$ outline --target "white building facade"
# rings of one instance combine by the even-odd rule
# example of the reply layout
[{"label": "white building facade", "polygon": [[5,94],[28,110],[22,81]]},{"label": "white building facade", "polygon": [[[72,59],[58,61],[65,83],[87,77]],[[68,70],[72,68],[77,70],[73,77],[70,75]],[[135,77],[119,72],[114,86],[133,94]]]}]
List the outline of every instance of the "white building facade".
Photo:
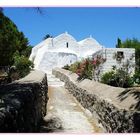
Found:
[{"label": "white building facade", "polygon": [[69,65],[73,63],[82,59],[82,58],[86,58],[90,56],[92,56],[92,54],[103,48],[97,41],[90,36],[90,37],[83,40],[79,42],[74,39],[71,35],[66,32],[62,34],[61,34],[54,38],[49,38],[43,41],[37,45],[33,48],[29,59],[32,61],[33,61],[35,68],[36,69],[44,71],[51,71],[53,68],[58,67],[62,67],[68,64]]},{"label": "white building facade", "polygon": [[124,68],[123,69],[127,70],[127,72],[131,75],[133,75],[135,72],[135,49],[131,48],[103,48],[103,49],[97,52],[92,55],[92,58],[97,59],[95,58],[100,57],[104,59],[105,60],[104,63],[100,64],[94,71],[94,75],[93,77],[96,81],[100,81],[99,80],[102,75],[103,74],[110,71],[114,68],[120,69]]},{"label": "white building facade", "polygon": [[[129,59],[129,62],[133,65],[135,65],[135,49],[125,48],[106,48],[99,44],[95,39],[90,36],[90,37],[78,42],[76,39],[66,32],[59,35],[54,38],[49,38],[43,41],[37,45],[33,48],[29,60],[33,61],[35,69],[41,70],[47,72],[52,70],[53,68],[58,67],[62,67],[68,64],[69,65],[75,62],[85,58],[91,57],[97,55],[102,54],[102,57],[106,59],[105,63],[102,66],[102,70],[101,68],[102,73],[106,72],[112,69],[112,66],[120,66],[120,63],[118,63],[117,59],[121,59],[116,57],[122,57],[121,64],[121,65],[125,64]],[[135,68],[136,67],[132,67],[131,71],[134,72]]]}]

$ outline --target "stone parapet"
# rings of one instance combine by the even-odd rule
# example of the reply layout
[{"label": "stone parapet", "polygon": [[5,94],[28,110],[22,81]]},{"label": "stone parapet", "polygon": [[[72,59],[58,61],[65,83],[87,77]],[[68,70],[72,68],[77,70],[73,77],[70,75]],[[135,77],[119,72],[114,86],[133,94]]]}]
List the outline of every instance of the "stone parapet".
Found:
[{"label": "stone parapet", "polygon": [[126,89],[122,88],[114,87],[100,83],[86,79],[82,81],[77,81],[77,75],[69,71],[63,69],[55,68],[52,73],[58,78],[64,82],[65,82],[65,87],[68,89],[69,93],[73,95],[81,104],[84,108],[89,110],[95,117],[96,115],[98,120],[103,126],[107,132],[117,132],[124,133],[131,132],[129,133],[136,132],[140,132],[140,106],[139,108],[140,100],[140,89]]},{"label": "stone parapet", "polygon": [[48,90],[47,79],[46,74],[40,71],[32,71],[31,73],[24,78],[16,81],[10,84],[0,86],[0,132],[38,132],[39,130],[40,124],[43,118],[46,114],[46,107],[48,99]]}]

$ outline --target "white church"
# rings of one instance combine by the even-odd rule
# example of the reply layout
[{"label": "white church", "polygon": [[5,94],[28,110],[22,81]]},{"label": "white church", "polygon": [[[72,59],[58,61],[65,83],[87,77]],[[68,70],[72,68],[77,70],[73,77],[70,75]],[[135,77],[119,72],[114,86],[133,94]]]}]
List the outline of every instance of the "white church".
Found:
[{"label": "white church", "polygon": [[[98,42],[91,36],[89,38],[85,38],[85,39],[78,42],[75,38],[66,32],[65,32],[53,38],[48,38],[45,40],[36,45],[36,46],[32,48],[32,51],[29,59],[34,62],[34,68],[40,70],[47,72],[52,70],[52,69],[56,67],[60,67],[60,68],[68,64],[69,65],[73,63],[82,59],[94,56],[98,54],[102,54],[103,57],[106,58],[106,62],[104,63],[102,68],[102,72],[105,72],[112,69],[112,66],[117,65],[115,66],[120,66],[120,64],[116,62],[118,58],[114,58],[114,54],[116,57],[123,58],[121,62],[122,66],[124,64],[129,60],[129,61],[132,65],[135,65],[135,49],[127,48],[106,48]],[[130,69],[134,74],[135,68],[135,67],[134,66]]]}]

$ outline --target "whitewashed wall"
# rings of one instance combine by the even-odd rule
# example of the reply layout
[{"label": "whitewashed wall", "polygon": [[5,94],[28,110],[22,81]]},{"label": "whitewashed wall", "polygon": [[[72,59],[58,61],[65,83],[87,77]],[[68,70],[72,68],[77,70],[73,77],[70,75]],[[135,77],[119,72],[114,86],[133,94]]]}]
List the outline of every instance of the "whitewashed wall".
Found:
[{"label": "whitewashed wall", "polygon": [[68,64],[69,65],[73,63],[78,60],[81,60],[81,58],[85,58],[92,55],[94,53],[102,48],[102,47],[95,39],[91,38],[93,37],[87,38],[79,42],[77,42],[75,38],[66,32],[64,33],[63,33],[54,38],[49,38],[43,41],[37,45],[32,49],[32,52],[29,59],[34,62],[35,68],[36,69],[43,70],[52,70],[52,68],[57,67],[62,67]]},{"label": "whitewashed wall", "polygon": [[[90,37],[78,42],[77,42],[75,38],[66,32],[64,33],[63,33],[54,38],[49,38],[43,41],[37,45],[32,49],[32,52],[29,59],[34,62],[35,68],[35,69],[44,70],[52,70],[52,68],[57,67],[62,67],[68,64],[69,65],[73,63],[78,60],[92,56],[92,54],[93,54],[101,50],[102,51],[103,51],[104,58],[106,58],[106,62],[103,65],[102,71],[105,72],[106,72],[112,69],[112,66],[115,65],[118,67],[119,67],[119,65],[115,59],[113,59],[113,55],[118,51],[123,51],[124,53],[124,59],[122,60],[122,64],[126,62],[127,59],[130,59],[131,55],[136,53],[134,49],[120,48],[105,48],[97,42],[94,38]],[[131,60],[132,64],[135,64],[135,58],[132,59],[134,60]],[[132,70],[134,73],[134,69],[135,69],[133,66]]]},{"label": "whitewashed wall", "polygon": [[77,61],[77,56],[73,54],[69,53],[59,52],[45,52],[39,64],[38,62],[38,65],[36,65],[35,69],[41,69],[43,71],[51,71],[53,68],[58,67],[62,67],[68,64],[69,65]]},{"label": "whitewashed wall", "polygon": [[44,48],[45,50],[52,47],[52,38],[49,38],[41,42],[34,47],[32,49],[31,56],[30,54],[29,60],[34,61],[37,55],[38,51],[44,47],[46,48]]}]

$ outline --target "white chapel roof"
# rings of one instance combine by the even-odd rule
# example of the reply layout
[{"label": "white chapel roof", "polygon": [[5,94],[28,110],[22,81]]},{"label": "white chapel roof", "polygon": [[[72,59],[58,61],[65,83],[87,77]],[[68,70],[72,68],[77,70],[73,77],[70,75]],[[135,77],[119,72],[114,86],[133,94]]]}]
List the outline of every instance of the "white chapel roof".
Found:
[{"label": "white chapel roof", "polygon": [[80,43],[80,46],[85,47],[90,46],[99,47],[97,48],[102,48],[102,47],[95,39],[90,36],[90,37],[85,39],[78,42],[79,45]]},{"label": "white chapel roof", "polygon": [[35,46],[36,47],[33,47],[38,49],[43,47],[44,46],[49,46],[47,45],[51,44],[51,42],[52,38],[48,38],[44,40]]},{"label": "white chapel roof", "polygon": [[74,40],[72,41],[77,42],[75,38],[71,35],[66,32],[64,33],[63,33],[54,38],[54,42],[56,40],[65,39],[63,40],[67,39]]}]

